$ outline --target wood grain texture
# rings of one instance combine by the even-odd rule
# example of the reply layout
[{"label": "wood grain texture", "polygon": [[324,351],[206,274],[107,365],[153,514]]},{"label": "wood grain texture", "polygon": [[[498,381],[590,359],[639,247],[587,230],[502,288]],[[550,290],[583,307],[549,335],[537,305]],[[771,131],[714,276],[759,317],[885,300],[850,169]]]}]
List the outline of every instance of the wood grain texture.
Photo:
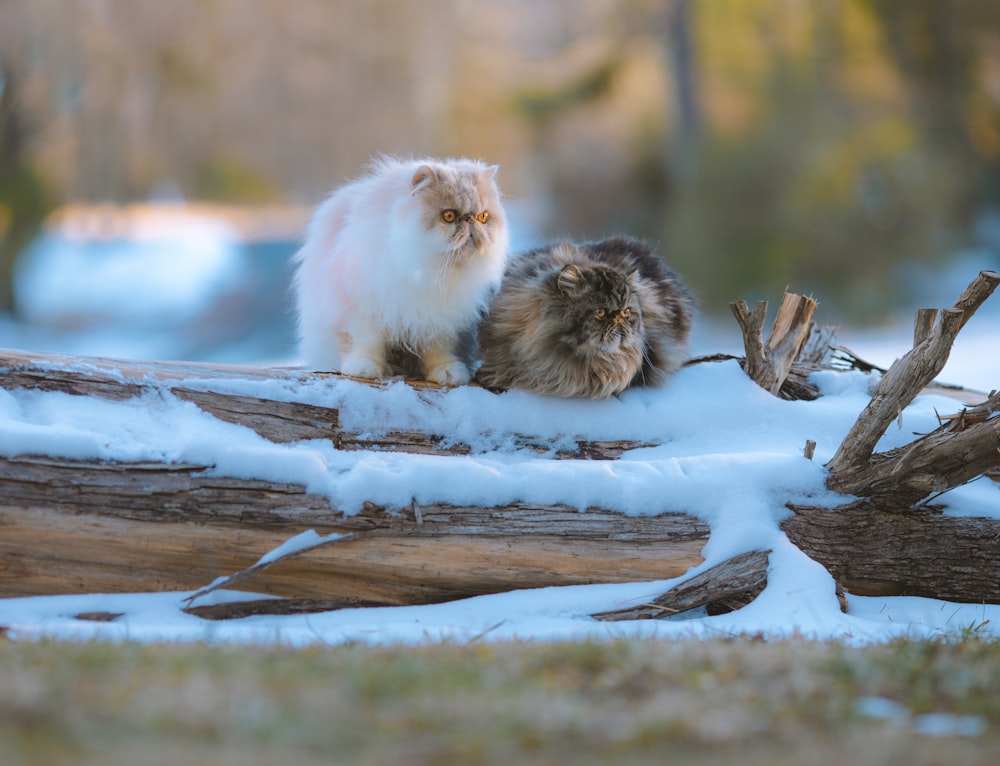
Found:
[{"label": "wood grain texture", "polygon": [[785,292],[766,345],[766,353],[771,371],[768,389],[772,394],[777,394],[810,333],[810,326],[817,304],[813,298]]},{"label": "wood grain texture", "polygon": [[863,464],[871,458],[877,443],[888,427],[913,400],[943,369],[958,333],[976,311],[990,296],[1000,282],[1000,273],[984,270],[964,290],[953,307],[941,311],[937,323],[927,332],[927,313],[919,313],[914,336],[924,338],[888,369],[873,394],[870,402],[845,437],[838,450],[827,466],[832,475]]},{"label": "wood grain texture", "polygon": [[391,510],[369,505],[356,515],[346,515],[297,485],[214,477],[201,466],[157,464],[96,464],[50,458],[0,459],[0,595],[194,590],[254,564],[262,556],[301,531],[356,533],[352,540],[305,552],[239,582],[238,589],[292,598],[321,599],[342,604],[403,604],[428,603],[515,589],[560,585],[664,579],[678,576],[702,561],[700,551],[709,536],[707,524],[679,513],[634,518],[610,511],[523,503],[487,508],[468,508],[434,504]]},{"label": "wood grain texture", "polygon": [[782,523],[782,528],[792,543],[829,570],[837,581],[848,593],[870,596],[919,596],[971,603],[1000,603],[1000,522],[992,519],[944,516],[936,507],[893,512],[867,501],[859,501],[836,509],[790,506],[795,514]]},{"label": "wood grain texture", "polygon": [[770,551],[751,551],[734,557],[688,579],[645,603],[632,607],[594,614],[594,618],[603,621],[616,621],[642,619],[661,619],[705,606],[710,615],[734,611],[752,602],[766,587]]},{"label": "wood grain texture", "polygon": [[914,332],[915,346],[885,371],[869,402],[843,440],[834,456],[826,466],[829,472],[827,483],[829,489],[873,500],[875,506],[884,510],[903,510],[1000,467],[1000,396],[991,396],[983,403],[956,416],[956,421],[972,427],[959,429],[952,422],[904,447],[873,455],[877,442],[905,408],[943,369],[959,331],[1000,283],[1000,273],[985,271],[979,274],[962,293],[953,307],[940,311],[922,310],[917,313]]},{"label": "wood grain texture", "polygon": [[817,305],[812,298],[785,292],[766,345],[763,341],[763,329],[768,304],[765,300],[756,302],[752,313],[744,301],[732,302],[730,306],[743,335],[745,354],[744,369],[748,376],[770,393],[778,395],[790,371],[810,333],[811,320]]},{"label": "wood grain texture", "polygon": [[744,370],[749,377],[757,382],[766,381],[769,375],[768,364],[763,341],[763,333],[768,305],[768,301],[756,301],[752,312],[745,301],[740,300],[730,304],[731,310],[740,328],[743,337],[745,354],[743,365]]},{"label": "wood grain texture", "polygon": [[[273,609],[285,613],[376,604],[420,604],[523,588],[675,578],[699,564],[710,531],[705,523],[684,514],[632,517],[602,509],[516,503],[495,507],[455,507],[437,503],[390,510],[370,504],[350,515],[299,485],[213,476],[212,466],[153,463],[106,463],[31,456],[0,459],[0,596],[135,591],[196,591],[219,577],[240,573],[233,587],[281,598],[218,609],[192,604],[189,609],[206,617],[238,616]],[[984,271],[935,325],[929,311],[920,315],[915,350],[885,373],[872,402],[840,449],[851,459],[830,463],[829,487],[869,499],[834,510],[798,507],[782,526],[791,541],[830,570],[849,592],[873,595],[909,594],[976,602],[1000,602],[999,521],[947,517],[919,504],[935,493],[1000,468],[1000,396],[944,419],[941,428],[898,450],[874,456],[868,446],[940,369],[960,328],[1000,281],[1000,274]],[[250,396],[281,382],[288,397],[337,375],[296,370],[99,359],[0,351],[0,386],[121,400],[144,395],[176,397],[223,421],[243,425],[277,444],[319,438],[342,450],[379,449],[442,455],[466,454],[473,448],[436,434],[387,427],[380,434],[345,430],[339,409],[309,402]],[[790,399],[819,395],[806,378],[813,367],[795,361],[813,313],[806,298],[787,295],[767,347],[760,338],[767,304],[733,304],[748,346],[744,368],[774,378],[766,387]],[[653,617],[702,606],[711,609],[737,608],[754,598],[766,582],[767,552],[753,552],[703,572],[617,620]],[[616,459],[623,451],[646,445],[628,441],[583,441],[556,455],[545,442],[519,436],[518,446],[542,453],[538,459]],[[253,566],[262,555],[307,529],[350,537],[296,554],[264,568]],[[433,394],[434,385],[413,382],[413,386]]]},{"label": "wood grain texture", "polygon": [[[342,427],[339,409],[302,402],[253,397],[225,391],[226,384],[284,381],[294,386],[344,378],[380,389],[394,381],[369,381],[328,373],[317,373],[291,368],[264,368],[177,362],[122,360],[0,350],[0,386],[9,390],[26,389],[66,393],[119,401],[154,392],[170,395],[192,403],[217,419],[250,428],[262,437],[278,444],[320,438],[343,450],[377,450],[436,455],[470,454],[471,447],[438,434],[389,427],[382,431],[358,433]],[[652,445],[648,442],[625,440],[575,440],[575,447],[553,451],[551,444],[526,436],[514,436],[513,446],[561,458],[613,460],[628,450]],[[441,390],[439,386],[422,381],[407,381],[407,385],[424,391]]]},{"label": "wood grain texture", "polygon": [[850,465],[830,475],[827,483],[830,488],[842,493],[866,497],[874,501],[883,509],[904,510],[937,493],[942,493],[1000,468],[1000,394],[994,394],[986,402],[949,417],[944,425],[903,447],[876,454],[869,461]]}]

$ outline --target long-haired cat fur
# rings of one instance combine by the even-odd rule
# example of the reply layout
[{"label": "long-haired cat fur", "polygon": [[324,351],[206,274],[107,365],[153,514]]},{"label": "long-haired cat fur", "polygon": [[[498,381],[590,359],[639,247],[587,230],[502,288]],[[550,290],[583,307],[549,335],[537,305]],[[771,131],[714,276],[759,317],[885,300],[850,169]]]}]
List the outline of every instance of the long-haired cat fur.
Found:
[{"label": "long-haired cat fur", "polygon": [[[470,334],[502,277],[508,250],[508,231],[495,176],[498,167],[467,159],[425,159],[401,160],[383,156],[372,163],[367,174],[335,190],[315,211],[303,246],[296,257],[295,286],[302,357],[307,367],[371,379],[394,374],[413,374],[439,384],[456,385],[468,382],[472,373],[458,346],[463,333]],[[408,359],[417,369],[399,368]]]},{"label": "long-haired cat fur", "polygon": [[477,335],[482,362],[476,380],[491,389],[518,388],[554,396],[600,398],[616,394],[631,386],[657,386],[680,367],[686,356],[693,311],[692,296],[679,277],[643,241],[623,236],[582,244],[563,242],[511,257],[500,291],[494,296]]}]

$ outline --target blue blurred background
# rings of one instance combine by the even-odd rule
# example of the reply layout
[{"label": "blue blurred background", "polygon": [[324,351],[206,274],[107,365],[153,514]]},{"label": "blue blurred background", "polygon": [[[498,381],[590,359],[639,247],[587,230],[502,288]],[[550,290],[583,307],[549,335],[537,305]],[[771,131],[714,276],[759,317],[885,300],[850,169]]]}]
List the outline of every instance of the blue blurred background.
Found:
[{"label": "blue blurred background", "polygon": [[698,292],[706,318],[725,316],[730,300],[778,299],[785,287],[820,299],[820,321],[876,328],[919,305],[946,306],[980,268],[1000,268],[1000,3],[977,0],[552,0],[471,0],[331,2],[319,0],[0,0],[0,346],[97,354],[237,362],[290,359],[295,355],[287,260],[298,246],[310,209],[376,154],[474,156],[499,164],[517,248],[562,236],[583,239],[622,231],[648,238]]}]

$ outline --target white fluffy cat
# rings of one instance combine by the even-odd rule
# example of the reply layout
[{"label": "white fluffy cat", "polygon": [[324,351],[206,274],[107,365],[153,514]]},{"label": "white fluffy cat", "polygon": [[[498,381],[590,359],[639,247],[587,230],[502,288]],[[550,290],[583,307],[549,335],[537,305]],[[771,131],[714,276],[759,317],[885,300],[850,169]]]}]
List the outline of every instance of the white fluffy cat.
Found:
[{"label": "white fluffy cat", "polygon": [[431,382],[448,385],[467,384],[472,374],[455,347],[461,334],[470,332],[503,276],[508,247],[507,225],[494,177],[498,167],[467,159],[403,160],[383,157],[373,162],[368,174],[339,188],[315,210],[304,245],[296,256],[297,270],[295,279],[302,357],[310,369],[333,370],[367,379],[398,373],[391,361],[396,351],[410,352],[419,362],[418,373]]}]

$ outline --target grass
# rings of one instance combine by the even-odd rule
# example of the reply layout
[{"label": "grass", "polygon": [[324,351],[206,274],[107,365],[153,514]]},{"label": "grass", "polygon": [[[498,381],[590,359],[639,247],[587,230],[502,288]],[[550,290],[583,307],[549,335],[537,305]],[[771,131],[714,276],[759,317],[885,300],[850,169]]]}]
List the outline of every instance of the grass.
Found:
[{"label": "grass", "polygon": [[[1000,762],[1000,645],[971,636],[949,642],[904,641],[863,649],[829,643],[735,639],[700,642],[517,643],[378,648],[355,646],[298,649],[282,648],[0,641],[0,760],[5,766],[77,764],[208,764],[250,766],[258,764],[708,764],[991,764]],[[974,723],[971,735],[934,736],[920,733],[924,721]],[[940,712],[961,718],[921,718]]]}]

